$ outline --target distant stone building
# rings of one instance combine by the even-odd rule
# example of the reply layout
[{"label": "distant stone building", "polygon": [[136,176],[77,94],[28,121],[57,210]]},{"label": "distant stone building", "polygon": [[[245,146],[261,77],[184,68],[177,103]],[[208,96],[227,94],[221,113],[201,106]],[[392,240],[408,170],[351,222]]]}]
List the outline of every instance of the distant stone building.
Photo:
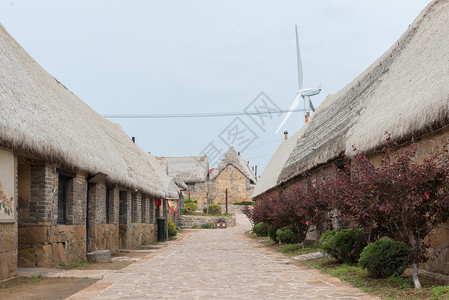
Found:
[{"label": "distant stone building", "polygon": [[214,184],[217,195],[213,202],[218,203],[226,203],[226,193],[227,195],[228,203],[231,204],[242,201],[251,201],[251,196],[257,181],[253,170],[248,164],[236,151],[234,147],[230,147],[212,173],[210,179]]},{"label": "distant stone building", "polygon": [[209,163],[206,156],[188,156],[184,157],[156,157],[162,168],[168,176],[183,181],[185,185],[184,197],[196,200],[199,203],[205,203],[204,191],[206,187],[206,183],[209,178]]}]

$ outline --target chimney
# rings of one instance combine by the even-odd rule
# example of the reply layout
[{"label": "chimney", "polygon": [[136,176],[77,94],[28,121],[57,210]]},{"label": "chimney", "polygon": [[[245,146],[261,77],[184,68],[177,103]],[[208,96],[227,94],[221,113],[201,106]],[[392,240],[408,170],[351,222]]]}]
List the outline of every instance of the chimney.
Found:
[{"label": "chimney", "polygon": [[288,131],[284,131],[285,140],[289,139],[288,138]]},{"label": "chimney", "polygon": [[239,157],[240,156],[240,152],[238,152]]},{"label": "chimney", "polygon": [[132,137],[132,142],[135,143],[135,137]]},{"label": "chimney", "polygon": [[257,164],[255,167],[255,175],[257,178]]}]

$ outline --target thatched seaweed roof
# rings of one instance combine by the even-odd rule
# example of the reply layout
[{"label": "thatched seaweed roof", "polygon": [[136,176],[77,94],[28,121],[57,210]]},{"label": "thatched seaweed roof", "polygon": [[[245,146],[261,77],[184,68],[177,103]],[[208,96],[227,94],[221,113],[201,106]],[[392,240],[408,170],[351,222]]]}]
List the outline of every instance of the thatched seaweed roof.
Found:
[{"label": "thatched seaweed roof", "polygon": [[228,165],[232,165],[244,175],[254,184],[256,183],[255,175],[246,161],[239,155],[235,149],[231,146],[224,155],[221,160],[217,166],[213,171],[211,175],[211,179],[215,179]]},{"label": "thatched seaweed roof", "polygon": [[50,75],[35,61],[28,54],[8,33],[0,24],[0,145],[31,155],[36,156],[47,161],[60,164],[67,168],[95,174],[101,172],[108,175],[107,180],[148,193],[155,197],[165,197],[167,192],[166,187],[158,174],[158,165],[156,161],[139,147],[133,143],[120,126],[102,117]]},{"label": "thatched seaweed roof", "polygon": [[206,156],[187,156],[185,157],[156,157],[162,167],[170,177],[179,177],[186,183],[204,182],[208,179],[209,165],[208,160]]},{"label": "thatched seaweed roof", "polygon": [[369,153],[381,148],[385,140],[385,131],[391,133],[394,140],[401,141],[411,140],[431,131],[449,124],[449,0],[435,0],[428,5],[394,45],[365,71],[338,93],[332,96],[319,107],[293,150],[278,179],[278,183],[285,182],[306,170],[336,159],[342,151],[349,155],[353,155],[352,146],[356,146],[359,150]]},{"label": "thatched seaweed roof", "polygon": [[254,189],[252,195],[252,199],[260,195],[273,188],[277,185],[277,181],[282,169],[295,145],[304,128],[305,127],[297,132],[291,137],[286,140],[282,141],[282,142],[274,154],[265,168]]}]

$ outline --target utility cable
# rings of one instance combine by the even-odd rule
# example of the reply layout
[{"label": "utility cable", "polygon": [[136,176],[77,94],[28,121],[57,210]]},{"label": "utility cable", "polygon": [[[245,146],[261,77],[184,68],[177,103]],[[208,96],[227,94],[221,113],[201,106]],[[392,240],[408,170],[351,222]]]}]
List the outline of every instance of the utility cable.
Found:
[{"label": "utility cable", "polygon": [[196,113],[174,114],[104,114],[103,117],[108,118],[116,118],[139,119],[144,119],[167,118],[194,118],[217,117],[242,116],[247,115],[267,115],[280,113],[291,112],[300,112],[305,110],[303,109],[296,109],[294,110],[279,110],[263,111],[241,112],[234,112],[212,113]]}]

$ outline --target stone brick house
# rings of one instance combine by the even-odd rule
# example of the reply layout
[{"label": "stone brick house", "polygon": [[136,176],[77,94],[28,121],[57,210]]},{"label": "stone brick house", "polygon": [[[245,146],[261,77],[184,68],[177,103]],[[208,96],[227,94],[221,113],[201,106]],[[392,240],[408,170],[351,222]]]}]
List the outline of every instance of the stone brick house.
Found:
[{"label": "stone brick house", "polygon": [[0,281],[15,275],[18,266],[33,266],[48,267],[80,261],[86,258],[86,252],[109,248],[113,254],[120,248],[129,248],[156,240],[156,216],[166,216],[165,200],[158,209],[155,205],[155,200],[178,197],[178,189],[169,188],[170,178],[161,170],[157,161],[133,142],[118,125],[103,118],[39,66],[7,32],[0,24],[0,64],[2,68],[0,81]]},{"label": "stone brick house", "polygon": [[226,202],[226,196],[228,199],[228,204],[231,204],[242,201],[251,201],[251,196],[257,181],[253,170],[245,160],[239,155],[232,145],[227,151],[217,166],[213,171],[210,177],[210,179],[214,184],[217,195],[213,202],[223,204]]},{"label": "stone brick house", "polygon": [[[430,153],[435,146],[449,140],[449,28],[446,24],[449,17],[449,1],[433,0],[421,13],[396,43],[366,70],[336,94],[328,96],[304,126],[290,138],[282,142],[264,171],[252,195],[256,201],[263,201],[264,195],[278,192],[290,184],[298,181],[301,174],[306,171],[314,173],[328,167],[339,160],[342,152],[351,157],[353,145],[366,154],[374,161],[385,140],[385,131],[391,133],[393,139],[405,148],[414,142],[419,148],[417,162]],[[430,271],[449,274],[449,225],[445,224],[435,231],[429,241],[431,258],[423,267]]]},{"label": "stone brick house", "polygon": [[182,181],[186,186],[184,193],[184,197],[193,199],[201,203],[205,203],[205,199],[202,191],[204,191],[207,182],[209,178],[209,163],[206,156],[187,156],[183,157],[156,157],[162,168],[168,176]]}]

